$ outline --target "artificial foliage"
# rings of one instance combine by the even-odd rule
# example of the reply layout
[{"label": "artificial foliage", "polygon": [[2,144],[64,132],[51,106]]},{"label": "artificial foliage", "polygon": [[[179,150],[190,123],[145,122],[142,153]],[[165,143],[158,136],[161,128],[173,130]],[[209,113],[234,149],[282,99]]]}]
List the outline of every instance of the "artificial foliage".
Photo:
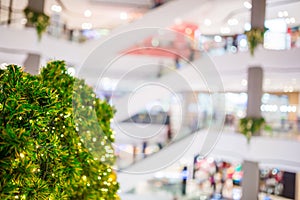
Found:
[{"label": "artificial foliage", "polygon": [[247,37],[248,44],[250,51],[251,55],[254,56],[254,52],[256,48],[258,45],[263,43],[264,35],[265,30],[258,28],[253,28],[249,31],[246,31],[245,33]]},{"label": "artificial foliage", "polygon": [[4,70],[0,70],[0,196],[0,200],[21,199],[40,200],[44,199],[51,200],[110,200],[119,199],[117,192],[119,186],[116,179],[116,175],[112,168],[115,158],[112,146],[114,140],[112,131],[110,127],[110,121],[113,116],[114,110],[109,104],[96,98],[92,89],[81,80],[73,77],[68,74],[63,61],[49,62],[42,70],[40,75],[34,76],[24,72],[17,65],[10,65]]},{"label": "artificial foliage", "polygon": [[241,119],[240,118],[239,124],[239,128],[241,133],[246,136],[247,140],[248,144],[249,143],[252,136],[252,135],[256,134],[262,129],[265,124],[265,119],[263,117],[259,118],[246,117]]},{"label": "artificial foliage", "polygon": [[37,12],[32,10],[28,8],[27,7],[24,11],[25,17],[26,15],[27,23],[35,27],[36,29],[39,40],[41,39],[42,35],[47,29],[50,23],[50,17],[48,16],[44,13]]}]

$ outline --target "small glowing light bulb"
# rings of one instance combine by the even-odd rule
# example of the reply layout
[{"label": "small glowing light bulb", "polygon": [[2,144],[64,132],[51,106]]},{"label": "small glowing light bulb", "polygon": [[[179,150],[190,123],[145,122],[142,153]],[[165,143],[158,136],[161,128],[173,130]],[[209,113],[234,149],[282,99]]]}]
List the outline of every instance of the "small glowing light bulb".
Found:
[{"label": "small glowing light bulb", "polygon": [[26,156],[22,153],[20,153],[20,157],[23,158]]}]

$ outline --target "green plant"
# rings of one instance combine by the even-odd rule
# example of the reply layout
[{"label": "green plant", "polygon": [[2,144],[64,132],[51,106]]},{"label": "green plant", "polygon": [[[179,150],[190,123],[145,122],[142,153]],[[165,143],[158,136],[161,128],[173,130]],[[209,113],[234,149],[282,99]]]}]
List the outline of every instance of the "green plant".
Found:
[{"label": "green plant", "polygon": [[250,52],[252,56],[254,55],[254,51],[258,45],[263,43],[264,33],[265,31],[262,29],[257,28],[253,28],[249,31],[246,31],[245,33],[247,37],[248,44],[250,51]]},{"label": "green plant", "polygon": [[114,112],[113,108],[105,102],[96,98],[92,88],[88,87],[83,81],[69,75],[62,60],[48,63],[37,77],[24,72],[16,65],[9,65],[6,70],[0,70],[0,199],[6,200],[11,199],[30,199],[34,200],[47,199],[57,200],[66,199],[76,200],[119,199],[117,192],[119,186],[116,180],[116,175],[112,168],[115,158],[112,147],[113,133],[110,127],[110,122]]},{"label": "green plant", "polygon": [[41,39],[42,35],[46,30],[50,23],[50,17],[43,13],[36,12],[28,8],[27,7],[24,11],[25,15],[27,19],[27,23],[34,26],[36,29],[39,40]]},{"label": "green plant", "polygon": [[239,129],[242,134],[246,136],[248,143],[249,143],[252,136],[253,135],[259,132],[265,124],[265,119],[263,117],[259,118],[255,118],[248,117],[240,119],[239,124]]}]

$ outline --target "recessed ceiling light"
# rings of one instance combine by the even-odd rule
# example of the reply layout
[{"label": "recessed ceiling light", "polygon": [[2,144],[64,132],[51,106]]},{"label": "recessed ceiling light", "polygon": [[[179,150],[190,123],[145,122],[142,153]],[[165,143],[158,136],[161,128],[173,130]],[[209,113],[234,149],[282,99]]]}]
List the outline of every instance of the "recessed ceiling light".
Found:
[{"label": "recessed ceiling light", "polygon": [[22,18],[20,22],[23,26],[24,25],[27,23],[27,19],[26,18]]},{"label": "recessed ceiling light", "polygon": [[278,13],[278,17],[282,18],[283,17],[288,17],[288,12],[286,11],[279,11]]},{"label": "recessed ceiling light", "polygon": [[244,7],[248,9],[251,9],[252,8],[252,4],[250,2],[246,1],[244,3]]},{"label": "recessed ceiling light", "polygon": [[82,25],[82,29],[83,29],[87,30],[92,29],[92,24],[90,23],[83,23]]},{"label": "recessed ceiling light", "polygon": [[230,33],[230,28],[228,27],[222,27],[220,30],[220,31],[222,34],[226,34]]},{"label": "recessed ceiling light", "polygon": [[151,43],[154,48],[155,47],[159,46],[159,40],[154,38],[151,40]]},{"label": "recessed ceiling light", "polygon": [[213,23],[212,22],[210,19],[205,19],[204,21],[204,25],[209,26]]},{"label": "recessed ceiling light", "polygon": [[241,84],[243,86],[247,86],[248,83],[246,79],[242,79]]},{"label": "recessed ceiling light", "polygon": [[290,23],[295,23],[295,18],[293,17],[291,18],[290,19]]},{"label": "recessed ceiling light", "polygon": [[85,10],[84,12],[84,16],[87,17],[91,17],[92,13],[90,10]]},{"label": "recessed ceiling light", "polygon": [[128,19],[128,15],[127,12],[121,12],[120,15],[120,19],[123,20],[127,20]]},{"label": "recessed ceiling light", "polygon": [[247,22],[247,23],[244,24],[244,30],[246,31],[250,31],[251,29],[251,24]]},{"label": "recessed ceiling light", "polygon": [[217,42],[221,42],[222,41],[222,37],[218,35],[214,36],[214,41]]},{"label": "recessed ceiling light", "polygon": [[284,86],[283,91],[286,92],[293,92],[294,90],[295,89],[291,86]]},{"label": "recessed ceiling light", "polygon": [[186,27],[185,32],[187,35],[191,35],[193,31],[191,30],[193,29],[187,28]]},{"label": "recessed ceiling light", "polygon": [[247,41],[245,38],[243,38],[239,41],[239,45],[242,47],[247,47],[248,42]]},{"label": "recessed ceiling light", "polygon": [[180,18],[176,18],[174,21],[176,25],[178,25],[182,24],[182,19]]},{"label": "recessed ceiling light", "polygon": [[228,25],[233,26],[237,25],[238,24],[238,20],[234,18],[233,18],[231,19],[230,19],[227,21]]},{"label": "recessed ceiling light", "polygon": [[57,5],[52,5],[51,8],[52,11],[57,12],[61,12],[62,10],[61,6]]}]

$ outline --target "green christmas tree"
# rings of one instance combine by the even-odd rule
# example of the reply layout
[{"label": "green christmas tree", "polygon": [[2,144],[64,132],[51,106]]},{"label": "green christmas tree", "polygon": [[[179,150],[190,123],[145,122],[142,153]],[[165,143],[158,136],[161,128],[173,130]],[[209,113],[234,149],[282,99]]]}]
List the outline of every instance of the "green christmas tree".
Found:
[{"label": "green christmas tree", "polygon": [[13,65],[7,66],[6,70],[0,70],[0,199],[34,199],[39,200],[43,199],[52,200],[70,199],[78,200],[93,199],[108,200],[119,199],[117,192],[119,186],[116,180],[116,175],[112,168],[115,160],[112,144],[114,140],[112,131],[110,127],[110,121],[113,116],[114,111],[110,105],[96,98],[92,88],[88,87],[83,81],[73,77],[68,74],[63,61],[55,61],[47,64],[39,76],[33,76],[22,71],[20,67]]}]

